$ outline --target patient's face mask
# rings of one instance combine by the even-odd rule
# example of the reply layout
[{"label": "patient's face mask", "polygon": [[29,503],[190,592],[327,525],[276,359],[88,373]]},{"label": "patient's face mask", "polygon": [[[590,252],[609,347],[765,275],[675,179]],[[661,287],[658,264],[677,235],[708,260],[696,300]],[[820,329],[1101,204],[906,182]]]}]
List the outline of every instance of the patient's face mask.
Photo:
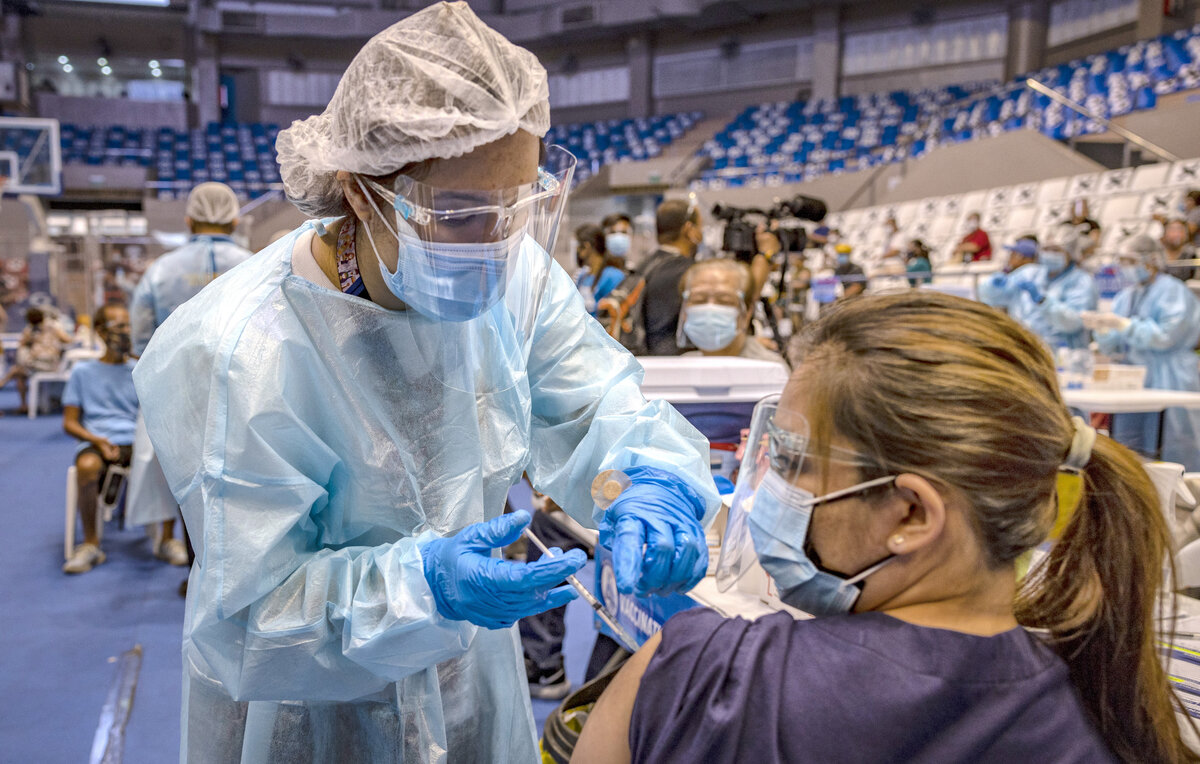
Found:
[{"label": "patient's face mask", "polygon": [[128,355],[132,349],[131,334],[127,331],[113,331],[107,333],[104,339],[106,347],[118,355]]},{"label": "patient's face mask", "polygon": [[683,326],[683,330],[689,340],[702,351],[716,351],[728,347],[737,336],[739,329],[740,313],[739,308],[712,304],[686,307],[686,316]]},{"label": "patient's face mask", "polygon": [[[850,576],[823,568],[809,536],[815,511],[839,511],[838,502],[893,483],[895,475],[866,481],[818,497],[795,484],[806,468],[812,470],[807,423],[799,415],[791,414],[787,431],[776,426],[774,421],[778,406],[777,395],[758,403],[738,478],[716,575],[718,588],[725,592],[757,562],[773,579],[782,602],[814,615],[850,613],[860,596],[863,581],[896,558],[890,554]],[[849,465],[864,465],[866,461],[856,454],[833,447],[830,460]]]}]

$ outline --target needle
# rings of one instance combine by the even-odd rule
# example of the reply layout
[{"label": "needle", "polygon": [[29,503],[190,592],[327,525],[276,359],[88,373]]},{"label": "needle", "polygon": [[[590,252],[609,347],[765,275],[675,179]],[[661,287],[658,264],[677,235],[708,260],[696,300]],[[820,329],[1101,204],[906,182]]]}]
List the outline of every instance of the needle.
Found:
[{"label": "needle", "polygon": [[[638,643],[616,620],[613,616],[595,596],[573,575],[567,575],[566,580],[591,606],[600,618],[613,632],[620,642],[629,650],[635,653],[638,649]],[[526,526],[523,534],[531,541],[547,556],[552,558],[557,556]]]}]

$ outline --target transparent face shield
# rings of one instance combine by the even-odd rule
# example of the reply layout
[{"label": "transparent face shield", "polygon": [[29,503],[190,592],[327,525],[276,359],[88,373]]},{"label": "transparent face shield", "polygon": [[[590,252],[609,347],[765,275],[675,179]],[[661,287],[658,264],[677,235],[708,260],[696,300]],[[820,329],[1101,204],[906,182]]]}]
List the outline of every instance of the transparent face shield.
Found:
[{"label": "transparent face shield", "polygon": [[[575,168],[575,158],[563,148],[550,146],[534,183],[492,191],[444,189],[401,175],[389,189],[368,178],[355,178],[390,235],[391,241],[363,226],[372,246],[384,256],[361,257],[360,268],[377,267],[388,289],[411,310],[407,321],[414,338],[414,362],[424,363],[446,386],[467,391],[508,389],[518,378],[501,370],[523,370],[541,302],[549,283],[552,250]],[[394,271],[388,266],[390,247],[397,253]],[[377,198],[392,206],[391,214],[380,209]]]},{"label": "transparent face shield", "polygon": [[[376,194],[392,206],[392,215],[379,214],[397,243],[398,256],[394,272],[381,262],[384,279],[398,298],[430,319],[458,322],[476,319],[502,300],[514,278],[523,274],[523,262],[531,246],[545,254],[552,250],[575,168],[575,158],[562,147],[551,146],[533,183],[496,190],[470,190],[441,188],[401,174],[388,189],[370,178],[357,178],[373,206]],[[531,306],[520,306],[517,311],[527,318],[537,314]],[[526,298],[536,301],[543,289],[529,291]]]},{"label": "transparent face shield", "polygon": [[[759,562],[749,522],[759,491],[770,491],[782,500],[777,505],[806,495],[809,506],[814,507],[863,493],[878,486],[890,485],[895,477],[885,477],[861,483],[817,497],[796,487],[800,481],[809,486],[817,485],[818,460],[810,453],[811,437],[808,421],[798,412],[780,406],[780,395],[766,397],[756,406],[741,462],[716,572],[716,581],[719,591],[727,591]],[[869,467],[869,460],[851,451],[830,445],[828,463],[831,467],[840,465],[860,469]],[[789,534],[784,531],[801,522],[798,509],[795,516],[770,517],[769,524],[778,527],[777,537],[785,540]],[[767,523],[760,519],[760,528]]]}]

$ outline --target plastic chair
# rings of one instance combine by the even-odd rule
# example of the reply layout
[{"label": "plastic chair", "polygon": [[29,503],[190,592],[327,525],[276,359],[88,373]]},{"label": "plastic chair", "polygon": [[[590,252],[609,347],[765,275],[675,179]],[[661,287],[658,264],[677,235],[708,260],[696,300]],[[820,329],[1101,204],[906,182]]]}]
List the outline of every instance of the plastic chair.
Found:
[{"label": "plastic chair", "polygon": [[61,382],[65,384],[68,380],[72,366],[79,361],[97,359],[103,356],[104,351],[100,349],[88,348],[72,348],[64,352],[58,368],[51,372],[37,372],[29,375],[29,395],[28,418],[32,419],[36,418],[40,402],[40,389],[42,384],[54,382]]},{"label": "plastic chair", "polygon": [[[107,471],[98,496],[98,505],[97,530],[98,538],[102,538],[104,525],[111,520],[116,509],[124,498],[130,468],[112,464]],[[78,511],[78,489],[76,477],[78,471],[73,463],[67,470],[65,530],[64,543],[64,559],[69,559],[74,550],[75,540],[76,520]]]}]

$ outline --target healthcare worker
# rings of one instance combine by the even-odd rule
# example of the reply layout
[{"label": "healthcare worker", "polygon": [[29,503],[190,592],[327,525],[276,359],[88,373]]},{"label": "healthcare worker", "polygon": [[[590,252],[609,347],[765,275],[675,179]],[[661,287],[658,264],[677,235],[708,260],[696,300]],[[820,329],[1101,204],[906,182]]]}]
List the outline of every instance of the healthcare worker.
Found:
[{"label": "healthcare worker", "polygon": [[[1146,234],[1125,241],[1118,252],[1122,278],[1128,284],[1114,299],[1111,313],[1085,314],[1085,324],[1096,331],[1096,340],[1102,352],[1130,364],[1143,365],[1147,368],[1145,387],[1153,389],[1200,391],[1200,376],[1195,348],[1200,337],[1200,303],[1183,282],[1165,272],[1165,256],[1160,244]],[[1116,439],[1133,449],[1146,454],[1155,453],[1161,440],[1162,460],[1183,464],[1188,472],[1200,470],[1200,411],[1169,407],[1162,418],[1163,432],[1159,432],[1160,415],[1156,414],[1117,414],[1113,416],[1112,433]]]},{"label": "healthcare worker", "polygon": [[1087,240],[1074,226],[1064,225],[1053,230],[1050,235],[1038,248],[1035,262],[1020,266],[1011,273],[1001,273],[980,284],[980,299],[991,306],[1005,309],[1011,316],[1044,340],[1051,348],[1066,347],[1077,349],[1089,347],[1090,337],[1082,322],[1081,311],[1095,311],[1099,297],[1094,277],[1079,266]]},{"label": "healthcare worker", "polygon": [[[576,595],[562,580],[586,562],[579,550],[525,564],[501,560],[497,550],[519,538],[529,514],[502,514],[508,489],[527,472],[533,485],[582,522],[599,524],[601,543],[612,547],[619,589],[650,594],[687,590],[703,577],[708,562],[703,527],[719,506],[704,439],[667,404],[642,398],[640,365],[588,316],[570,278],[548,255],[575,165],[569,153],[541,145],[549,120],[547,74],[531,53],[508,42],[460,2],[435,4],[380,32],[354,56],[325,112],[283,130],[277,144],[286,193],[301,210],[318,218],[271,245],[174,313],[155,335],[135,372],[149,430],[196,547],[185,616],[183,759],[208,762],[537,762],[536,740],[515,620],[562,605]],[[606,510],[597,509],[589,486],[609,469],[624,471],[632,483]]]},{"label": "healthcare worker", "polygon": [[206,182],[198,185],[189,193],[185,209],[185,223],[191,234],[187,244],[156,259],[147,269],[137,286],[131,304],[133,355],[140,356],[156,330],[174,310],[197,294],[214,279],[250,257],[252,253],[235,243],[231,237],[238,223],[239,203],[235,192],[227,185],[217,182]]},{"label": "healthcare worker", "polygon": [[[781,395],[765,399],[756,409],[729,514],[715,580],[720,589],[769,573],[780,600],[815,617],[801,621],[782,611],[749,621],[700,607],[678,613],[623,666],[588,717],[571,762],[980,762],[1195,762],[1181,737],[1174,696],[1158,654],[1163,570],[1170,539],[1154,488],[1135,454],[1070,415],[1059,392],[1054,365],[1045,344],[1010,318],[979,303],[926,290],[848,300],[807,330],[794,348],[799,366]],[[1050,538],[1045,561],[1020,581],[1018,561]]]},{"label": "healthcare worker", "polygon": [[[132,330],[133,354],[140,357],[156,330],[174,310],[197,294],[218,276],[250,257],[251,253],[229,238],[237,224],[240,203],[230,186],[215,181],[198,184],[189,194],[185,209],[185,223],[192,235],[186,245],[161,256],[149,266],[134,291],[130,309]],[[162,523],[154,543],[154,555],[175,565],[188,565],[189,557],[184,540],[173,536],[178,509],[155,455],[143,418],[139,411],[130,474],[126,522],[135,526]]]}]

